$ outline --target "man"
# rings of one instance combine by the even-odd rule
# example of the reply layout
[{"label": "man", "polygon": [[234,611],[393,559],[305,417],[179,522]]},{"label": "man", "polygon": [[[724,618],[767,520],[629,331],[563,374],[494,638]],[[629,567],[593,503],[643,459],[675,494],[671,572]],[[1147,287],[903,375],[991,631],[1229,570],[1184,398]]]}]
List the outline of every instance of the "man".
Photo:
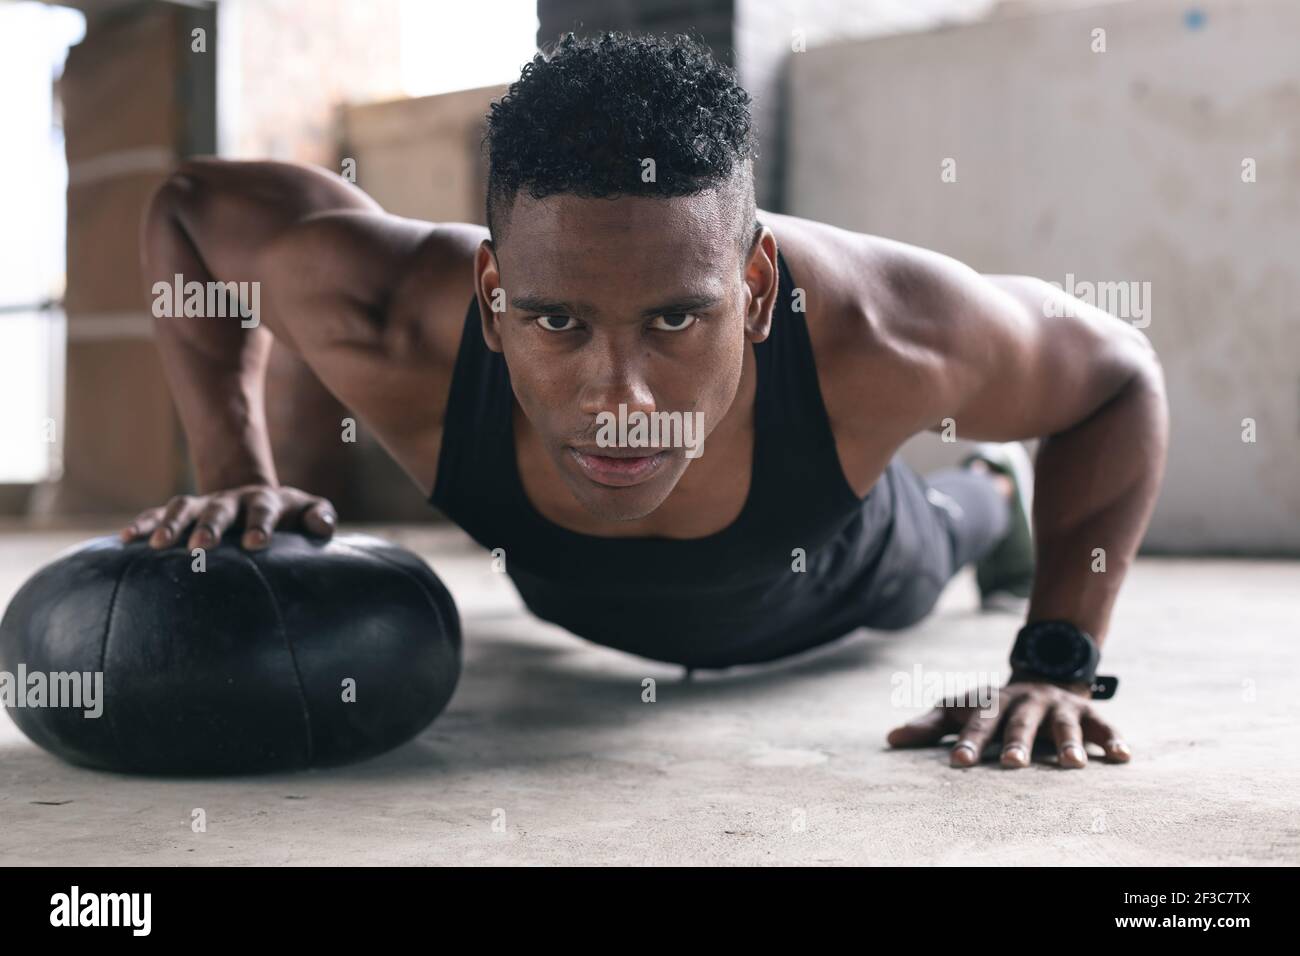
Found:
[{"label": "man", "polygon": [[[325,172],[272,163],[187,162],[159,192],[144,223],[144,254],[151,281],[258,282],[263,293],[259,328],[217,318],[160,319],[157,337],[194,458],[199,492],[142,514],[123,534],[159,546],[211,547],[242,522],[242,547],[263,548],[276,526],[329,536],[337,519],[329,502],[277,483],[261,402],[270,333],[294,350],[328,389],[360,417],[434,504],[500,557],[532,612],[597,642],[693,668],[773,660],[835,639],[859,627],[901,629],[923,618],[958,567],[974,561],[987,604],[1004,591],[1029,595],[1028,624],[1015,640],[1012,675],[991,710],[950,702],[888,735],[892,746],[931,745],[956,732],[951,764],[970,767],[997,738],[1004,767],[1028,766],[1039,733],[1053,741],[1060,767],[1085,766],[1087,740],[1121,763],[1130,751],[1089,701],[1113,603],[1151,513],[1163,469],[1167,427],[1161,372],[1141,333],[1033,278],[983,275],[935,252],[754,208],[750,100],[728,71],[688,41],[606,35],[590,42],[569,37],[530,64],[489,116],[488,229],[389,217],[359,191]],[[1030,479],[1017,446],[981,446],[967,467],[922,480],[894,458],[903,441],[926,429],[999,443],[1040,437],[1032,556],[1027,508]],[[658,431],[611,427],[663,419]]]}]

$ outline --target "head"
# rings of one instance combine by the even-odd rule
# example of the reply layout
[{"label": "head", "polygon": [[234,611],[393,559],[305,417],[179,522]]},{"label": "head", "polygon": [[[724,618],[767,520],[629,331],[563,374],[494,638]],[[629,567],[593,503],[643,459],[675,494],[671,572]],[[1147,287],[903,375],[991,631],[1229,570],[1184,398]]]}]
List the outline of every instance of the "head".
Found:
[{"label": "head", "polygon": [[[651,513],[666,499],[736,401],[748,343],[767,337],[777,283],[774,239],[756,224],[753,176],[754,142],[748,95],[704,47],[686,37],[631,37],[611,32],[590,40],[567,35],[551,50],[534,58],[487,117],[489,236],[478,252],[476,274],[485,341],[505,357],[518,404],[577,500],[597,517],[629,521]],[[621,414],[624,421],[674,418],[703,425],[694,449],[673,444],[685,433],[662,428],[656,445],[630,430],[622,447],[609,447],[608,417]]]}]

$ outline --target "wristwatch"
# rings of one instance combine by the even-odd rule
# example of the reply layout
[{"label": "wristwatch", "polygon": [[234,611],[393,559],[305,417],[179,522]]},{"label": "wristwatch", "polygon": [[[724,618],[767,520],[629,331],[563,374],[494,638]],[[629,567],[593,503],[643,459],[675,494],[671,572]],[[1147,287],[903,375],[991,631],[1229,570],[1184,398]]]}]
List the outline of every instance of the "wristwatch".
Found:
[{"label": "wristwatch", "polygon": [[1100,652],[1092,636],[1067,620],[1046,620],[1028,623],[1018,633],[1009,658],[1014,677],[1031,677],[1059,683],[1088,683],[1093,699],[1106,699],[1113,696],[1118,684],[1118,677],[1096,675]]}]

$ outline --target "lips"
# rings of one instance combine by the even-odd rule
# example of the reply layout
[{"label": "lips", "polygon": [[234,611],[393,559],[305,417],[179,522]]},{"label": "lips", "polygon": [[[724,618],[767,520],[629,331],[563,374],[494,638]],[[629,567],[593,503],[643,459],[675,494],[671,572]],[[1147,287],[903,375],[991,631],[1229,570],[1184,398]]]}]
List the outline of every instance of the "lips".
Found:
[{"label": "lips", "polygon": [[642,483],[654,475],[668,458],[669,452],[662,450],[614,448],[601,448],[599,452],[570,447],[569,452],[587,477],[600,484],[615,487],[625,487]]}]

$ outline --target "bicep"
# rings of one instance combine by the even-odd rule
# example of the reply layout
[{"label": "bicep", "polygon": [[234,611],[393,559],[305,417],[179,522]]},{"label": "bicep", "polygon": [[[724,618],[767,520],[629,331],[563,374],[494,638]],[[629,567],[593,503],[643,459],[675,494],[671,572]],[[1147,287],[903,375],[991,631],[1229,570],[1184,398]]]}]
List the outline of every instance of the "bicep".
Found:
[{"label": "bicep", "polygon": [[269,254],[268,281],[282,327],[293,347],[331,393],[358,416],[416,481],[427,483],[426,469],[435,456],[446,392],[467,304],[472,297],[471,259],[477,227],[452,224],[437,225],[395,217],[364,214],[328,214],[300,223]]},{"label": "bicep", "polygon": [[1023,276],[983,276],[949,259],[939,270],[927,299],[932,313],[924,318],[929,343],[939,358],[935,388],[945,417],[952,418],[960,438],[1001,441],[1037,438],[1065,430],[1089,417],[1123,389],[1152,357],[1150,346],[1140,332],[1108,313],[1071,296],[1046,281]]}]

